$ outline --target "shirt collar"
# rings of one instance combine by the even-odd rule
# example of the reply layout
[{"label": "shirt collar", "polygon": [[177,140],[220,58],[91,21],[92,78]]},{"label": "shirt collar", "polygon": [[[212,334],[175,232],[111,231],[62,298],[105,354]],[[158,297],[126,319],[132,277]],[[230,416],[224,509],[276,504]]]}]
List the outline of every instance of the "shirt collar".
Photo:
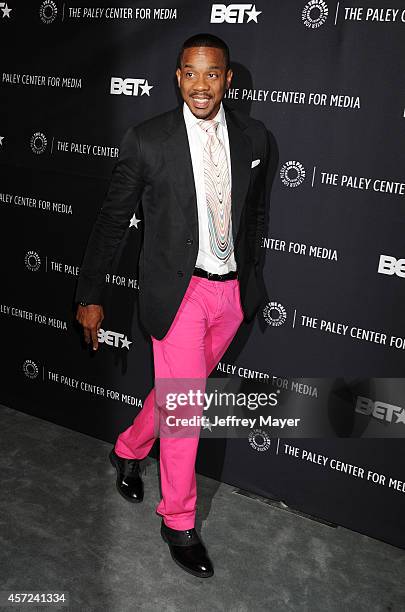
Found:
[{"label": "shirt collar", "polygon": [[[187,102],[183,102],[183,114],[185,121],[187,127],[192,127],[197,124],[200,119],[193,114],[186,103]],[[214,119],[223,125],[226,125],[225,111],[221,100],[219,109]]]}]

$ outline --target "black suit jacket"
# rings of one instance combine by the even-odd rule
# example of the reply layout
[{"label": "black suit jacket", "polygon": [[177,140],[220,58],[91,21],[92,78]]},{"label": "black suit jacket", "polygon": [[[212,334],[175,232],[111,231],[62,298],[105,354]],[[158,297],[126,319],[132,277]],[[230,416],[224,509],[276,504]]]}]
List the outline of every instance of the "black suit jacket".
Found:
[{"label": "black suit jacket", "polygon": [[[176,314],[191,278],[198,253],[198,211],[191,157],[182,105],[127,129],[121,141],[119,156],[114,166],[110,185],[92,230],[84,256],[77,284],[75,300],[102,305],[106,276],[118,246],[140,201],[144,216],[144,237],[139,260],[139,310],[140,322],[148,333],[159,340],[165,336]],[[230,148],[232,183],[232,225],[235,259],[238,270],[241,301],[246,321],[250,321],[257,312],[263,297],[257,281],[258,270],[262,251],[259,241],[264,229],[265,210],[269,197],[269,170],[270,142],[267,130],[263,123],[224,105]],[[258,158],[261,162],[252,168],[250,163]]]}]

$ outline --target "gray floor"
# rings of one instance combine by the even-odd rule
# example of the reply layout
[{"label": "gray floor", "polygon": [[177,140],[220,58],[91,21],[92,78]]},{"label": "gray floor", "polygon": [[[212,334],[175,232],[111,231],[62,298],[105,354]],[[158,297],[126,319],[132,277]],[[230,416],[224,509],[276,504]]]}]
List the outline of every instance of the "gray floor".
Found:
[{"label": "gray floor", "polygon": [[145,498],[141,505],[127,503],[115,490],[115,472],[107,458],[111,445],[90,437],[2,406],[0,410],[1,441],[0,554],[0,591],[64,591],[70,594],[70,610],[88,612],[167,611],[319,611],[405,611],[405,551],[342,528],[333,528],[235,494],[233,488],[204,477],[198,477],[199,501],[197,525],[215,566],[215,577],[203,580],[188,575],[174,564],[159,532],[160,518],[154,513],[159,497],[157,462],[152,459],[146,459]]}]

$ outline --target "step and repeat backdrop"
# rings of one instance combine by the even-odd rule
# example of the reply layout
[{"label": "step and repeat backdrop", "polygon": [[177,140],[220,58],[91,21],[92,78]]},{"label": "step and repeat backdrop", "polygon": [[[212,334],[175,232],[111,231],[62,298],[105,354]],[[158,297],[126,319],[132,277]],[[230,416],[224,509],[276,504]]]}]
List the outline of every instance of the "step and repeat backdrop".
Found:
[{"label": "step and repeat backdrop", "polygon": [[134,201],[134,213],[106,280],[105,320],[100,335],[100,351],[91,354],[75,321],[74,293],[87,238],[106,194],[122,136],[128,127],[181,104],[175,79],[176,59],[182,41],[197,32],[211,32],[223,38],[230,47],[234,78],[225,103],[265,122],[270,134],[274,177],[265,234],[259,238],[266,257],[263,275],[268,297],[254,322],[243,325],[211,377],[264,385],[278,396],[286,416],[312,413],[312,425],[303,435],[258,418],[245,438],[201,436],[197,466],[198,471],[259,495],[280,500],[292,508],[337,525],[341,525],[405,548],[405,377],[405,182],[404,159],[405,105],[405,1],[396,1],[389,8],[381,1],[272,0],[233,4],[165,0],[153,2],[67,2],[48,0],[26,3],[9,0],[0,2],[1,77],[0,118],[0,217],[2,277],[0,320],[3,351],[0,401],[8,406],[113,443],[140,410],[154,380],[152,346],[138,318],[138,259],[143,233],[143,205]]}]

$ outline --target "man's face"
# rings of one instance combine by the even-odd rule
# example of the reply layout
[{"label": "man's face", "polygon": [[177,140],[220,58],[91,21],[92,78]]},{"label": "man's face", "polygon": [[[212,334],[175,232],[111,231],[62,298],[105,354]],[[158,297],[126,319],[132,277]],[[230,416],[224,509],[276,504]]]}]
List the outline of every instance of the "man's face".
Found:
[{"label": "man's face", "polygon": [[226,91],[230,86],[233,73],[231,69],[226,72],[224,52],[220,49],[209,47],[193,47],[184,50],[180,69],[175,70],[182,97],[193,114],[200,119],[206,120],[214,118],[218,111],[222,99]]}]

